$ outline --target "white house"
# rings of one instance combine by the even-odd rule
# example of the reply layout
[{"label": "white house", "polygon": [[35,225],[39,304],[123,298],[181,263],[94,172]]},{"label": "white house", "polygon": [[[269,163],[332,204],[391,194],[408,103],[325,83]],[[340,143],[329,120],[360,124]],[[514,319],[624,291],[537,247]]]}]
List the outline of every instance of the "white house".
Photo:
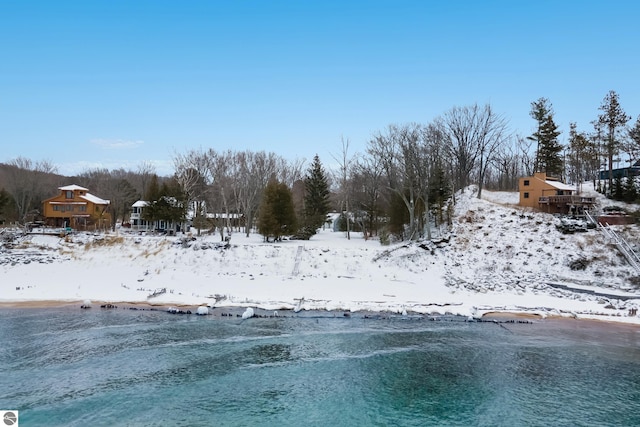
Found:
[{"label": "white house", "polygon": [[130,216],[130,222],[132,230],[141,231],[148,231],[153,230],[156,228],[147,221],[143,219],[143,209],[150,204],[145,201],[140,200],[135,202],[132,206],[132,210]]},{"label": "white house", "polygon": [[144,219],[144,210],[150,203],[146,201],[138,200],[132,206],[130,216],[130,220],[131,230],[138,231],[161,231],[176,232],[181,230],[185,230],[185,222],[178,223],[167,220],[162,220],[148,221]]}]

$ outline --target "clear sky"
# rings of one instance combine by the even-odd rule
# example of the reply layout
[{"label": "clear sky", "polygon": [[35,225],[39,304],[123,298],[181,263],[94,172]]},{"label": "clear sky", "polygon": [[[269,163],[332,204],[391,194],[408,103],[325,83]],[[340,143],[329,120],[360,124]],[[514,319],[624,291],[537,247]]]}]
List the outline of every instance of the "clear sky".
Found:
[{"label": "clear sky", "polygon": [[529,115],[531,102],[543,96],[551,100],[565,142],[570,121],[577,122],[579,130],[589,131],[604,97],[610,89],[619,93],[622,107],[636,120],[640,112],[640,3],[636,1],[455,1],[373,1],[270,1],[266,0],[244,1],[58,1],[0,0],[0,163],[20,156],[53,162],[63,174],[71,175],[91,167],[134,168],[143,160],[155,163],[159,173],[171,173],[173,154],[197,148],[270,150],[291,159],[311,159],[316,152],[325,164],[341,151],[341,138],[350,139],[352,152],[363,151],[372,134],[393,123],[428,122],[453,107],[488,103],[508,120],[512,132],[529,136],[536,125]]}]

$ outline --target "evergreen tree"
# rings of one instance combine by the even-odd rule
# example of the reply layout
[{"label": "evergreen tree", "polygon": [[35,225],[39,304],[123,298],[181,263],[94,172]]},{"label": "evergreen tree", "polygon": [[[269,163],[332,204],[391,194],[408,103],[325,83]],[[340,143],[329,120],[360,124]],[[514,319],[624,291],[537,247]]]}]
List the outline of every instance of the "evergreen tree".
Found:
[{"label": "evergreen tree", "polygon": [[620,201],[624,200],[624,187],[623,185],[622,178],[619,174],[614,180],[613,184],[612,199]]},{"label": "evergreen tree", "polygon": [[558,177],[562,175],[563,167],[563,161],[561,155],[563,148],[558,139],[560,132],[553,119],[554,113],[551,104],[548,99],[543,97],[531,103],[531,110],[530,114],[537,122],[537,130],[527,139],[537,142],[537,148],[535,164],[535,171],[540,172],[544,172],[549,175]]},{"label": "evergreen tree", "polygon": [[432,166],[429,191],[430,208],[434,215],[436,221],[436,225],[441,224],[444,222],[443,216],[448,199],[451,197],[451,184],[447,178],[445,170],[440,159],[436,159],[436,161]]},{"label": "evergreen tree", "polygon": [[258,222],[258,227],[259,233],[263,235],[267,241],[269,237],[273,237],[275,241],[281,240],[282,236],[287,235],[292,235],[296,229],[296,219],[291,191],[285,184],[273,179],[270,180],[265,189],[259,211]]},{"label": "evergreen tree", "polygon": [[640,116],[639,115],[633,127],[629,131],[629,140],[630,138],[629,151],[631,157],[634,162],[638,160],[638,154],[640,151]]},{"label": "evergreen tree", "polygon": [[590,147],[590,142],[584,133],[578,132],[576,122],[570,123],[569,140],[569,146],[570,152],[568,165],[569,174],[573,181],[579,185],[585,180],[586,173],[590,155],[589,149]]},{"label": "evergreen tree", "polygon": [[404,240],[405,234],[405,224],[409,224],[409,214],[404,203],[401,196],[394,192],[391,193],[389,203],[387,209],[387,229],[389,233],[400,238],[400,240]]},{"label": "evergreen tree", "polygon": [[621,134],[622,129],[624,129],[626,124],[631,118],[624,111],[620,105],[618,95],[615,91],[611,90],[605,97],[599,109],[603,112],[598,118],[598,124],[602,126],[606,133],[604,146],[608,161],[609,174],[608,179],[610,189],[613,179],[613,159],[618,153],[623,137]]},{"label": "evergreen tree", "polygon": [[634,203],[636,200],[638,195],[635,180],[633,176],[629,175],[625,179],[623,183],[623,189],[624,197],[623,201],[630,203]]},{"label": "evergreen tree", "polygon": [[187,208],[186,198],[179,185],[175,179],[170,181],[169,183],[165,182],[157,189],[153,183],[157,184],[157,178],[154,174],[155,179],[152,178],[150,187],[152,191],[148,192],[148,197],[150,197],[149,204],[143,211],[143,218],[150,222],[158,221],[162,220],[171,223],[178,223],[185,220]]},{"label": "evergreen tree", "polygon": [[0,218],[3,219],[2,217],[5,212],[5,209],[8,205],[10,200],[10,196],[8,192],[3,188],[0,191]]},{"label": "evergreen tree", "polygon": [[155,174],[153,174],[148,185],[144,190],[143,199],[149,202],[156,200],[161,196],[160,186],[158,176]]},{"label": "evergreen tree", "polygon": [[316,154],[305,178],[304,217],[304,227],[311,227],[312,234],[315,234],[315,230],[322,226],[329,211],[329,187],[325,172],[323,168],[318,155]]}]

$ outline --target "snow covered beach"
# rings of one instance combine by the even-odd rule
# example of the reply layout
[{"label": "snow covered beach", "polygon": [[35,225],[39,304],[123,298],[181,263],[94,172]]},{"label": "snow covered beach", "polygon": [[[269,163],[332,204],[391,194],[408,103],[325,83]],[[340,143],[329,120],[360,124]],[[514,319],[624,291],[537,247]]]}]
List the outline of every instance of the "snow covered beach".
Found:
[{"label": "snow covered beach", "polygon": [[[178,305],[196,308],[202,305],[221,307],[253,307],[268,310],[333,310],[428,314],[452,314],[479,318],[488,313],[505,313],[604,320],[640,324],[636,311],[640,301],[640,291],[636,290],[639,273],[630,266],[603,234],[596,230],[566,235],[556,229],[557,219],[550,215],[524,210],[514,204],[517,194],[484,192],[480,201],[469,190],[458,199],[453,235],[438,243],[398,243],[383,247],[376,238],[367,240],[355,232],[348,241],[344,233],[324,230],[308,241],[287,240],[277,243],[264,243],[260,235],[233,234],[229,248],[220,243],[218,235],[143,236],[121,232],[107,235],[75,234],[65,239],[54,236],[28,235],[12,247],[0,251],[0,304],[5,306],[50,304],[112,303],[148,304],[161,306]],[[620,230],[633,242],[633,229]]]}]

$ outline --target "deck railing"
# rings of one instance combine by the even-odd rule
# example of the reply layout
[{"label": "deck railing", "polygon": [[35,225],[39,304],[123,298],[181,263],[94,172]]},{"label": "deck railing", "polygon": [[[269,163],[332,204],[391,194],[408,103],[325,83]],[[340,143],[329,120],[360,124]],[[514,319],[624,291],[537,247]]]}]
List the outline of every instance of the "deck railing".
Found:
[{"label": "deck railing", "polygon": [[595,197],[587,197],[576,195],[555,195],[553,196],[545,196],[539,197],[539,204],[553,204],[560,205],[558,204],[571,205],[584,205],[595,204]]}]

